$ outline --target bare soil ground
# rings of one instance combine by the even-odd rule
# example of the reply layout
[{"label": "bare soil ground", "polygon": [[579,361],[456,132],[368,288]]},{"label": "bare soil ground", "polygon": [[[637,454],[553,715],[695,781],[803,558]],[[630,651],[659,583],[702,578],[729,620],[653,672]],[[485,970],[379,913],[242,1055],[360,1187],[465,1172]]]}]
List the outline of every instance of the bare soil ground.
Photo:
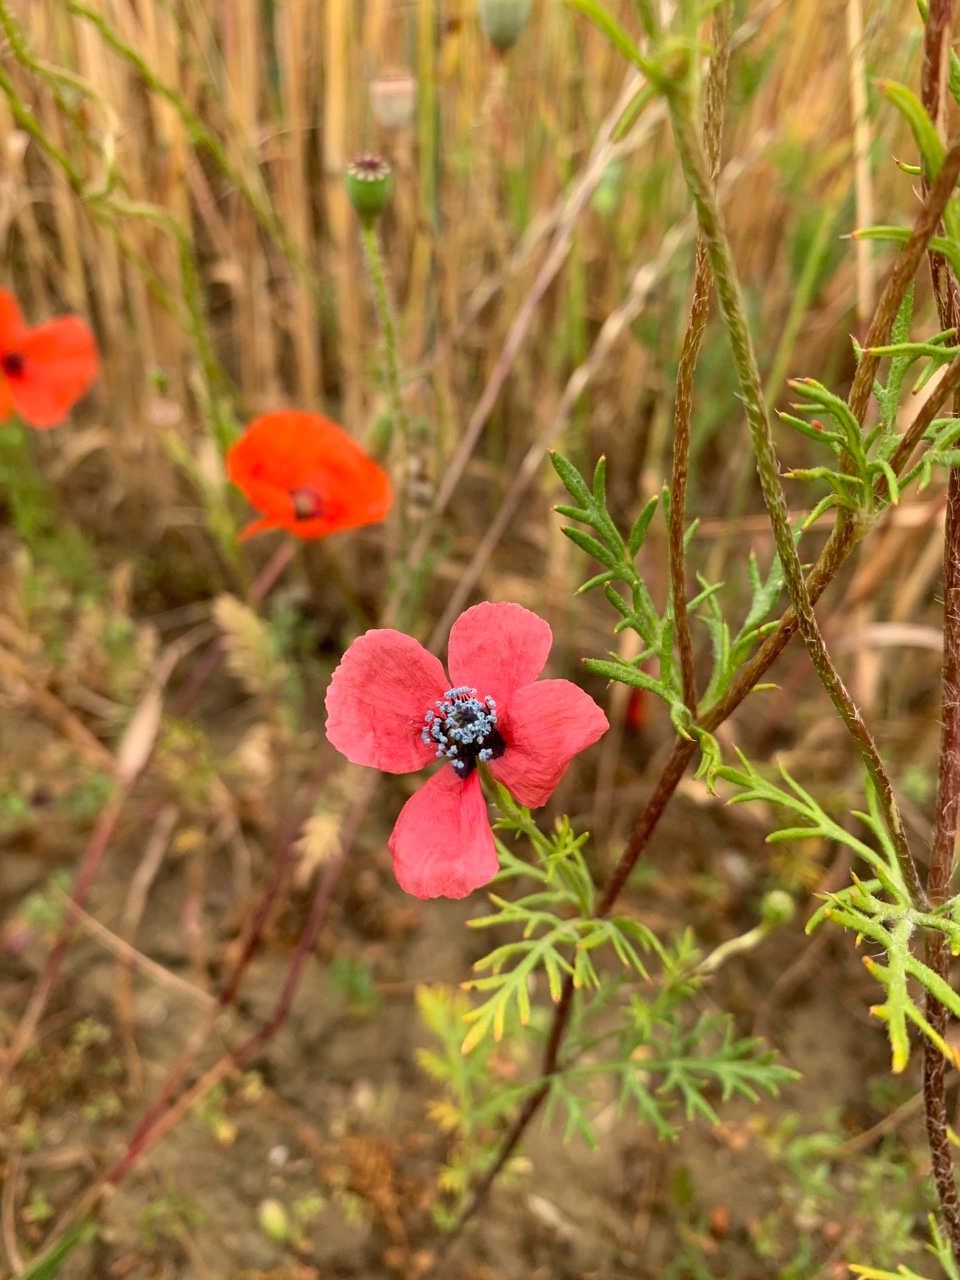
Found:
[{"label": "bare soil ground", "polygon": [[[101,1211],[96,1238],[76,1250],[63,1274],[69,1280],[176,1277],[319,1280],[324,1277],[419,1277],[435,1265],[439,1236],[429,1217],[446,1141],[427,1114],[439,1088],[418,1069],[414,1050],[427,1039],[413,1003],[417,983],[461,983],[486,941],[464,925],[487,905],[483,893],[464,903],[416,903],[395,889],[385,851],[352,859],[286,1024],[252,1065],[186,1118],[125,1180]],[[808,940],[799,921],[725,968],[706,998],[733,1012],[741,1032],[762,1031],[803,1078],[778,1099],[722,1106],[720,1127],[692,1124],[676,1144],[663,1144],[610,1103],[598,1115],[599,1150],[563,1140],[556,1126],[536,1124],[511,1174],[435,1274],[470,1278],[725,1276],[847,1274],[843,1263],[862,1204],[843,1209],[843,1151],[830,1167],[841,1172],[833,1217],[815,1197],[800,1204],[784,1158],[783,1116],[797,1114],[799,1131],[839,1130],[854,1139],[879,1119],[865,1084],[886,1074],[887,1050],[882,1028],[866,1012],[876,993],[851,946],[826,934]],[[168,982],[137,976],[130,1015],[118,1009],[118,964],[101,942],[84,933],[75,945],[37,1044],[18,1072],[13,1114],[5,1116],[7,1172],[3,1224],[6,1249],[28,1251],[49,1225],[44,1205],[61,1210],[113,1156],[200,1016],[198,1004]],[[662,874],[629,894],[625,907],[666,931],[689,924],[709,943],[750,927],[763,862],[757,829],[728,810],[681,799],[652,855]],[[205,900],[204,972],[199,972],[186,863],[169,859],[152,887],[137,947],[197,989],[213,991],[231,941],[230,868],[211,866]],[[44,952],[42,939],[23,928],[25,901],[45,885],[53,867],[42,851],[11,847],[3,851],[3,1013],[11,1018],[23,1005]],[[236,1007],[223,1017],[190,1078],[269,1015],[285,973],[304,907],[293,895],[249,969]],[[90,909],[97,920],[114,929],[127,897],[133,850],[117,848],[109,857]],[[330,979],[330,963],[338,955],[363,964],[375,983],[376,1007],[357,1008]],[[265,1218],[279,1203],[288,1228],[282,1241],[271,1237]],[[763,1266],[761,1246],[771,1235],[784,1256]]]}]

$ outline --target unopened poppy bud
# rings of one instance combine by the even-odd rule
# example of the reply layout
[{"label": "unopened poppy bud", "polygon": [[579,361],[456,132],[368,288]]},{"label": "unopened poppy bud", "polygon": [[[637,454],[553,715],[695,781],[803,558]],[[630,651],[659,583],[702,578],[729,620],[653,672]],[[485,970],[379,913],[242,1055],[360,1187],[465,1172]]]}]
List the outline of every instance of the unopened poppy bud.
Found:
[{"label": "unopened poppy bud", "polygon": [[790,894],[783,890],[775,889],[765,894],[761,904],[761,916],[765,926],[772,927],[784,925],[790,922],[794,917],[796,908],[795,903]]},{"label": "unopened poppy bud", "polygon": [[380,156],[367,153],[354,158],[347,166],[345,179],[348,196],[354,209],[365,223],[374,222],[388,204],[393,184],[392,169],[388,162]]},{"label": "unopened poppy bud", "polygon": [[529,20],[533,0],[479,0],[478,9],[481,26],[487,39],[499,53],[503,54],[513,47],[523,32]]},{"label": "unopened poppy bud", "polygon": [[370,103],[373,116],[384,129],[398,131],[410,125],[413,119],[417,98],[417,80],[407,69],[401,68],[384,72],[370,81]]}]

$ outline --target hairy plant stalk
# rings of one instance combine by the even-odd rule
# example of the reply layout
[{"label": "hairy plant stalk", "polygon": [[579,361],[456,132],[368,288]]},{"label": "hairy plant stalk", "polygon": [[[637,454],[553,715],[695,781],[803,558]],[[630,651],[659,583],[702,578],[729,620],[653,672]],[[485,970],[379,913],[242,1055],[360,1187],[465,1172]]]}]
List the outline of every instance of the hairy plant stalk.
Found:
[{"label": "hairy plant stalk", "polygon": [[[688,323],[682,341],[676,385],[670,502],[668,554],[675,627],[685,705],[694,717],[698,708],[692,637],[686,599],[685,514],[693,406],[693,381],[709,311],[711,272],[706,245],[701,234],[697,239],[693,288]],[[715,191],[720,165],[720,152],[731,30],[731,5],[722,2],[714,11],[713,29],[715,52],[709,68],[705,96],[704,140],[712,187]]]},{"label": "hairy plant stalk", "polygon": [[[960,799],[960,468],[950,468],[945,529],[944,576],[944,653],[942,679],[941,733],[932,856],[927,881],[927,892],[932,910],[944,904],[950,895]],[[947,1116],[945,1060],[941,1051],[925,1037],[923,1057],[923,1089],[927,1137],[939,1202],[955,1260],[960,1264],[960,1209]],[[925,962],[943,981],[949,981],[951,952],[944,934],[930,931],[925,936]],[[946,1008],[928,989],[925,993],[925,1014],[935,1033],[945,1036],[949,1016]]]},{"label": "hairy plant stalk", "polygon": [[372,284],[376,308],[384,336],[384,363],[393,427],[399,437],[400,473],[400,556],[404,555],[408,546],[410,517],[409,496],[413,444],[411,426],[404,403],[401,389],[398,339],[375,222],[369,219],[362,224],[362,241],[364,253]]},{"label": "hairy plant stalk", "polygon": [[[942,693],[941,724],[934,834],[926,888],[933,909],[947,901],[954,867],[960,787],[960,470],[954,466],[949,471],[944,543],[944,655],[941,681]],[[923,1090],[926,1130],[935,1185],[954,1260],[960,1264],[960,1209],[951,1142],[948,1133],[945,1059],[930,1039],[925,1039],[923,1051]],[[942,116],[948,38],[953,26],[953,0],[931,0],[925,25],[921,81],[921,103],[935,125]],[[930,252],[929,264],[941,325],[955,329],[960,321],[960,295],[954,273],[941,255]],[[925,938],[925,959],[930,968],[944,981],[949,981],[950,953],[946,938],[940,933],[928,932]],[[925,1014],[935,1033],[944,1036],[948,1021],[947,1008],[928,989],[925,993]]]},{"label": "hairy plant stalk", "polygon": [[702,238],[698,238],[695,259],[695,271],[688,325],[683,337],[677,375],[671,477],[668,551],[671,592],[684,703],[695,718],[698,701],[691,630],[686,598],[686,564],[685,547],[686,499],[691,433],[693,378],[708,314],[711,274],[706,248]]}]

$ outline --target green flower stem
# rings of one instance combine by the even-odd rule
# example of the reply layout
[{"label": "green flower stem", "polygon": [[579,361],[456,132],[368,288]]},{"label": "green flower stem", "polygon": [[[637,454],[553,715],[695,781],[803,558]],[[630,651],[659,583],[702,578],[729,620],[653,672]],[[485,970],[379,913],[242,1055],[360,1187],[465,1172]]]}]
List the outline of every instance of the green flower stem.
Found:
[{"label": "green flower stem", "polygon": [[730,939],[718,946],[698,963],[694,971],[697,977],[704,977],[716,973],[732,956],[742,954],[754,949],[775,931],[778,926],[774,923],[763,921],[745,933]]},{"label": "green flower stem", "polygon": [[790,598],[797,617],[797,625],[819,677],[852,738],[877,791],[885,821],[896,850],[899,866],[914,905],[926,906],[926,896],[910,851],[903,823],[888,776],[876,745],[830,658],[818,626],[789,521],[787,505],[779,477],[780,470],[764,400],[762,384],[749,329],[742,294],[708,174],[707,162],[693,123],[689,96],[683,82],[669,85],[667,101],[676,144],[712,266],[719,305],[728,333],[754,449],[763,493]]},{"label": "green flower stem", "polygon": [[[695,720],[697,711],[697,695],[692,640],[686,598],[686,568],[684,539],[685,509],[693,407],[693,379],[708,315],[711,286],[711,272],[705,241],[700,235],[696,248],[695,271],[689,317],[681,348],[676,385],[670,504],[668,558],[684,703]],[[731,31],[731,6],[721,2],[714,12],[714,44],[716,51],[711,62],[706,85],[704,134],[712,184],[715,188],[719,167],[721,138]]]},{"label": "green flower stem", "polygon": [[373,287],[376,307],[384,334],[385,366],[388,393],[395,427],[399,434],[400,444],[400,495],[401,557],[406,553],[409,536],[409,481],[411,458],[412,431],[401,394],[397,334],[375,223],[371,220],[362,222],[362,244]]}]

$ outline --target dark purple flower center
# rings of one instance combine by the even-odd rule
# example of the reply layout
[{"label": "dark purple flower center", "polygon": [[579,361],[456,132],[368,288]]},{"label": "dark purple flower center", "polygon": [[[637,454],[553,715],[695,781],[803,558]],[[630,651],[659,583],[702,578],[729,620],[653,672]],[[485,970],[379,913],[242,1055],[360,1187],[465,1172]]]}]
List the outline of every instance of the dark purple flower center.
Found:
[{"label": "dark purple flower center", "polygon": [[25,368],[25,360],[22,354],[18,352],[9,352],[4,354],[0,359],[0,366],[7,377],[16,379],[23,376]]},{"label": "dark purple flower center", "polygon": [[475,769],[478,761],[484,762],[501,757],[506,749],[506,743],[496,726],[497,718],[494,698],[487,696],[482,701],[476,696],[478,690],[465,686],[447,690],[443,699],[435,702],[435,710],[426,711],[421,737],[427,745],[435,744],[437,759],[447,758],[458,776],[465,780]]}]

